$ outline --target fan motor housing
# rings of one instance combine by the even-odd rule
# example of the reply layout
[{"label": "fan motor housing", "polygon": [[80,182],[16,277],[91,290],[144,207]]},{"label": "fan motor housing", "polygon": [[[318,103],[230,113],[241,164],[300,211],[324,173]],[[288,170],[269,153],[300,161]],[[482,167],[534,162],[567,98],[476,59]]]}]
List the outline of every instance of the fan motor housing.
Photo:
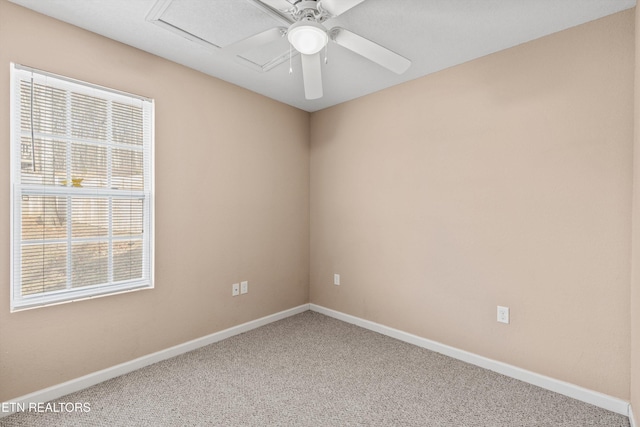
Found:
[{"label": "fan motor housing", "polygon": [[328,18],[327,12],[322,9],[322,5],[319,2],[311,0],[304,0],[295,4],[295,12],[293,12],[293,15],[296,20],[301,20],[307,18],[313,19],[317,22],[322,22]]}]

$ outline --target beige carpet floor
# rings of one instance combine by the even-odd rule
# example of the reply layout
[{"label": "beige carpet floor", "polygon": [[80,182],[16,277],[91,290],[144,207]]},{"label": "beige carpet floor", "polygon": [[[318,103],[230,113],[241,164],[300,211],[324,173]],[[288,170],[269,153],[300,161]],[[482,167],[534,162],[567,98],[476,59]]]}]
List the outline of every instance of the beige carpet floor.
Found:
[{"label": "beige carpet floor", "polygon": [[19,413],[0,420],[0,426],[344,426],[494,426],[629,427],[629,420],[625,417],[528,384],[313,312],[306,312],[116,378],[62,398],[56,402],[86,402],[90,404],[90,413]]}]

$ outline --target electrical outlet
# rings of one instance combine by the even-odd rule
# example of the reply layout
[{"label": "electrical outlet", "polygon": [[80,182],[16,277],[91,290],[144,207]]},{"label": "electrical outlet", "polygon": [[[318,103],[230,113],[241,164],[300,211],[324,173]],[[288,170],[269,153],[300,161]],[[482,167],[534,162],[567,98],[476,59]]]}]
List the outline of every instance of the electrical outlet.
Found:
[{"label": "electrical outlet", "polygon": [[240,292],[241,294],[245,294],[248,293],[248,281],[242,281],[240,285]]},{"label": "electrical outlet", "polygon": [[232,286],[232,296],[238,296],[240,293],[240,286],[238,283],[234,283]]},{"label": "electrical outlet", "polygon": [[340,275],[338,274],[334,274],[334,285],[338,286],[339,284],[340,286]]},{"label": "electrical outlet", "polygon": [[501,323],[509,324],[509,308],[507,307],[501,306],[497,306],[497,321]]}]

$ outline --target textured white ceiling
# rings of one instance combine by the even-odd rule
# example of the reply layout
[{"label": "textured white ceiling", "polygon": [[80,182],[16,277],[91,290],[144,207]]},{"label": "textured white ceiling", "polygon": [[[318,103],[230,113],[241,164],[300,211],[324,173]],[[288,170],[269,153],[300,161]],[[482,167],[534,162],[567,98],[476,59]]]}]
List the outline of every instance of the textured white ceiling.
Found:
[{"label": "textured white ceiling", "polygon": [[[14,3],[171,60],[304,110],[315,111],[410,80],[635,6],[634,0],[367,0],[340,16],[325,23],[327,27],[341,26],[378,43],[410,59],[413,63],[407,72],[399,76],[331,42],[328,49],[328,63],[322,65],[324,96],[317,100],[305,100],[299,56],[292,59],[293,74],[289,74],[289,61],[285,60],[268,71],[259,71],[263,64],[274,57],[288,52],[288,43],[283,39],[271,45],[244,54],[246,61],[240,60],[215,46],[225,46],[271,27],[286,26],[283,22],[265,13],[250,0],[161,0],[166,8],[161,15],[162,20],[180,28],[200,39],[189,38],[146,19],[158,5],[157,0],[9,0]],[[247,66],[248,60],[261,66]]]}]

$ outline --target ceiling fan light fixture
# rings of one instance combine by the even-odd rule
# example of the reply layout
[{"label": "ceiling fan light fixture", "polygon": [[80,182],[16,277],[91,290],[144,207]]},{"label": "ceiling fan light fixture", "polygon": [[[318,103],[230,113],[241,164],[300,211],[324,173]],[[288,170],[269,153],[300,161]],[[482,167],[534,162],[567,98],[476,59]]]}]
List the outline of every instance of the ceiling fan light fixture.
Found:
[{"label": "ceiling fan light fixture", "polygon": [[325,28],[320,24],[316,22],[308,20],[304,20],[295,23],[289,27],[287,35],[288,40],[298,52],[309,55],[317,53],[325,47],[328,42],[328,36]]}]

